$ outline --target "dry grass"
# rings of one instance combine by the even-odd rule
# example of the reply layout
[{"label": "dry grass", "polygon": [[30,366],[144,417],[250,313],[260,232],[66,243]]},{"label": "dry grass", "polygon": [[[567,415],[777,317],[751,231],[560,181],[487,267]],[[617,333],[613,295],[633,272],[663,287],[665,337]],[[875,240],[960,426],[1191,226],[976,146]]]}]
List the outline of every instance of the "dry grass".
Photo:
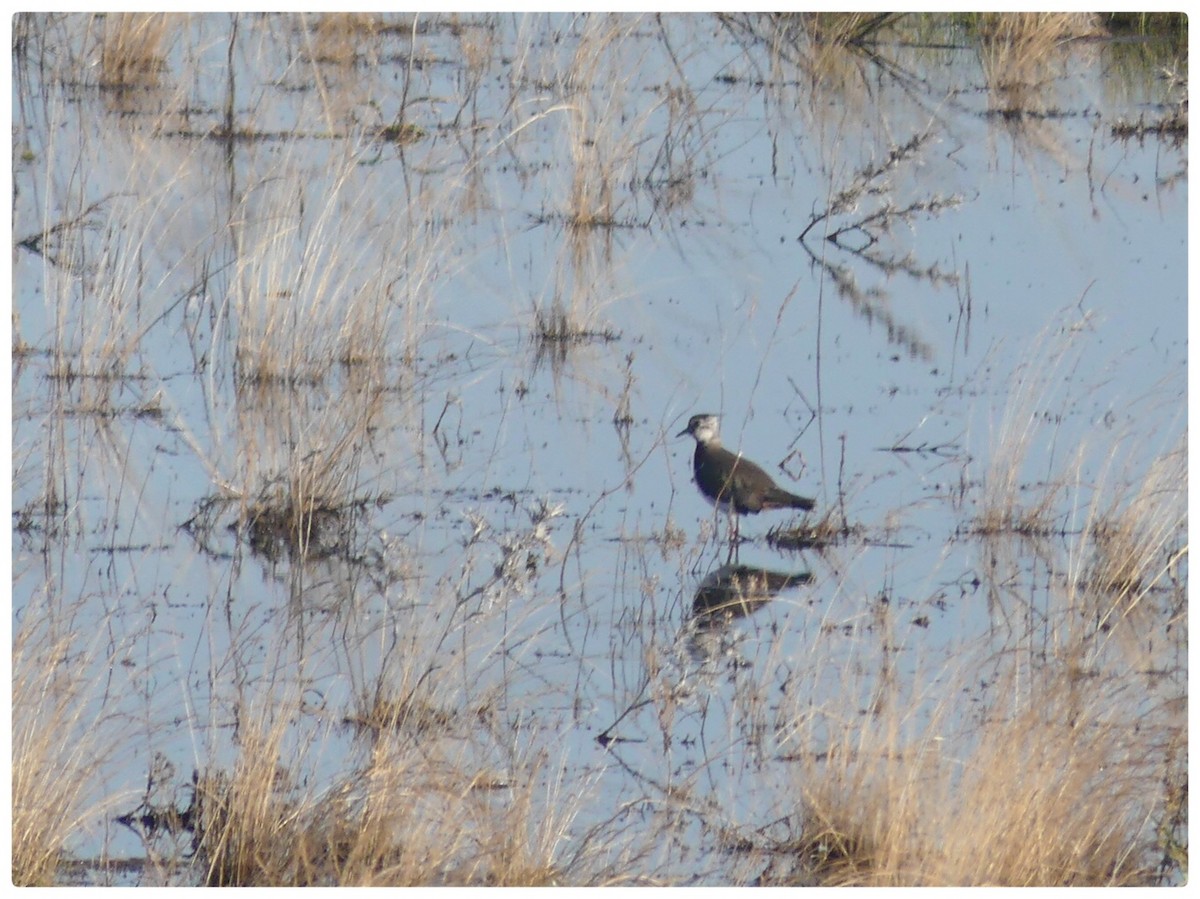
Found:
[{"label": "dry grass", "polygon": [[575,51],[566,67],[549,75],[561,102],[554,108],[563,113],[561,137],[570,161],[570,179],[560,209],[544,217],[544,224],[566,226],[561,262],[556,268],[550,297],[534,304],[535,367],[548,360],[557,373],[573,346],[597,340],[612,341],[617,335],[600,320],[600,309],[611,300],[603,273],[611,263],[613,229],[642,227],[633,219],[633,185],[642,181],[638,157],[660,103],[643,108],[629,94],[630,74],[643,63],[639,58],[630,58],[631,36],[642,24],[640,17],[593,15],[584,20]]},{"label": "dry grass", "polygon": [[255,551],[273,560],[285,554],[297,558],[346,557],[355,550],[354,534],[363,512],[384,498],[375,476],[374,434],[385,406],[383,390],[377,384],[341,385],[341,390],[327,391],[276,383],[243,386],[233,433],[209,452],[197,440],[192,447],[208,468],[218,489],[189,525],[205,544],[226,507],[236,507],[238,521]]},{"label": "dry grass", "polygon": [[[138,310],[141,293],[139,256],[144,243],[157,225],[152,212],[144,205],[135,206],[118,198],[104,203],[105,219],[81,213],[79,229],[72,234],[69,246],[72,259],[67,268],[79,278],[53,278],[57,303],[54,376],[69,379],[79,377],[91,381],[116,380],[128,374],[139,350],[139,341],[143,335],[139,328]],[[91,227],[100,235],[99,246],[93,245],[86,232]],[[94,309],[91,315],[74,314],[79,307]],[[134,231],[132,242],[126,242],[128,230]]]},{"label": "dry grass", "polygon": [[765,535],[769,545],[780,550],[793,552],[808,549],[821,549],[844,541],[852,534],[858,533],[860,529],[853,527],[844,520],[839,510],[830,509],[817,521],[798,524],[784,524],[772,526]]},{"label": "dry grass", "polygon": [[1102,33],[1096,15],[1085,13],[980,13],[972,19],[979,42],[980,61],[986,82],[991,91],[990,106],[1003,114],[1017,115],[1042,109],[1042,88],[1059,73],[1067,60],[1061,51],[1065,44],[1083,37],[1097,36]]},{"label": "dry grass", "polygon": [[87,638],[100,639],[94,630],[86,636],[52,626],[49,614],[34,622],[35,612],[28,610],[21,625],[15,627],[12,661],[12,819],[12,883],[19,886],[50,886],[58,883],[57,875],[70,841],[121,800],[111,794],[105,795],[98,779],[105,760],[120,749],[121,730],[97,708],[96,684],[83,674],[93,665],[98,647]]},{"label": "dry grass", "polygon": [[[1096,447],[1074,446],[1060,458],[1034,446],[1058,439],[1056,409],[1077,407],[1080,398],[1062,394],[1057,386],[1071,383],[1086,327],[1053,328],[1034,342],[1009,391],[975,529],[984,533],[980,591],[989,598],[1005,595],[1018,616],[992,605],[994,629],[976,644],[962,643],[945,671],[897,681],[892,661],[903,657],[905,638],[883,627],[876,655],[840,662],[835,676],[845,700],[813,709],[798,700],[785,755],[796,762],[797,815],[786,835],[750,840],[768,862],[761,881],[770,884],[903,886],[962,885],[1046,886],[1162,884],[1186,878],[1186,556],[1186,442],[1169,447],[1138,473],[1132,467],[1145,458],[1148,422],[1178,420],[1178,399],[1162,388],[1129,404],[1138,412],[1126,434],[1104,431],[1100,460],[1087,457]],[[1050,459],[1041,480],[1020,472],[1033,457]],[[1044,582],[1030,583],[1030,565],[1047,570]],[[814,653],[814,672],[826,664]],[[1054,539],[1028,540],[1051,532]]]},{"label": "dry grass", "polygon": [[1094,553],[1082,576],[1080,587],[1096,602],[1100,622],[1106,626],[1112,619],[1132,615],[1142,602],[1158,594],[1178,594],[1182,568],[1187,556],[1187,455],[1186,444],[1155,459],[1128,500],[1118,491],[1108,498],[1105,509],[1098,510],[1088,525]]},{"label": "dry grass", "polygon": [[[995,701],[969,735],[953,734],[955,710],[940,706],[928,728],[907,740],[900,736],[906,726],[891,709],[879,719],[843,719],[840,737],[819,762],[810,756],[798,773],[806,824],[796,840],[776,848],[794,855],[804,877],[824,885],[920,886],[943,885],[1043,886],[1148,884],[1156,878],[1155,814],[1162,807],[1164,778],[1178,778],[1180,770],[1164,770],[1161,751],[1147,751],[1165,732],[1160,723],[1141,721],[1117,686],[1080,685],[1064,673],[1051,676],[1017,705],[1007,708],[1003,697],[1026,692],[1017,680],[1000,684]],[[1182,735],[1182,722],[1175,720],[1173,734]]]},{"label": "dry grass", "polygon": [[100,84],[107,88],[126,88],[156,84],[165,66],[165,46],[176,26],[178,17],[163,13],[109,13],[104,16],[100,60]]},{"label": "dry grass", "polygon": [[[808,116],[807,128],[820,134],[843,136],[842,121],[872,115],[876,102],[866,64],[866,55],[876,53],[879,45],[871,46],[873,41],[895,23],[910,15],[884,13],[786,12],[771,14],[753,13],[722,15],[721,22],[733,32],[749,36],[767,48],[769,68],[758,75],[766,82],[767,94],[779,107],[778,121],[781,127],[790,127],[797,110],[803,110]],[[838,102],[828,102],[832,95]]]},{"label": "dry grass", "polygon": [[447,261],[440,228],[430,228],[428,209],[451,209],[459,186],[452,180],[436,192],[421,192],[406,209],[384,209],[377,203],[372,177],[361,178],[363,159],[357,148],[347,146],[345,154],[331,163],[331,174],[311,190],[296,190],[296,177],[305,166],[299,158],[285,158],[246,193],[242,210],[230,227],[238,249],[231,312],[236,323],[236,369],[239,382],[276,381],[298,384],[322,383],[337,364],[370,367],[379,376],[386,363],[413,360],[432,322],[429,311],[434,300],[429,281]]},{"label": "dry grass", "polygon": [[[314,62],[330,63],[347,68],[358,64],[367,49],[369,62],[378,62],[374,44],[384,23],[377,14],[344,12],[318,14],[314,26],[305,30],[312,34],[311,53]],[[308,16],[301,14],[300,19],[303,26],[309,26]]]},{"label": "dry grass", "polygon": [[905,15],[894,13],[787,12],[765,15],[753,15],[742,18],[738,24],[767,39],[775,52],[786,54],[793,62],[797,62],[816,81],[838,80],[837,73],[846,63],[846,50],[870,41]]},{"label": "dry grass", "polygon": [[[1032,633],[1014,638],[999,651],[968,647],[954,667],[903,688],[889,678],[887,663],[877,675],[852,665],[842,675],[848,703],[799,712],[787,753],[796,763],[795,780],[799,809],[794,832],[762,846],[769,863],[763,881],[769,884],[904,886],[1101,886],[1162,884],[1186,877],[1186,700],[1181,676],[1186,640],[1170,609],[1156,609],[1152,629],[1144,616],[1138,627],[1146,652],[1129,654],[1130,633],[1099,624],[1093,613],[1084,618],[1075,584],[1060,579]],[[859,682],[865,687],[866,708],[856,709],[851,699]]]},{"label": "dry grass", "polygon": [[[1028,353],[1013,373],[997,433],[989,440],[991,456],[972,530],[983,537],[1011,534],[1037,539],[1080,530],[1079,545],[1090,547],[1086,572],[1078,557],[1073,560],[1072,581],[1082,594],[1107,596],[1111,601],[1101,619],[1120,609],[1131,610],[1148,591],[1178,584],[1178,565],[1187,548],[1178,539],[1186,530],[1186,450],[1177,449],[1156,457],[1143,478],[1117,470],[1121,461],[1145,451],[1143,424],[1164,410],[1171,415],[1171,397],[1159,393],[1130,401],[1143,412],[1131,432],[1106,433],[1093,444],[1070,445],[1064,453],[1054,452],[1060,441],[1058,421],[1083,399],[1063,392],[1063,385],[1072,381],[1092,325],[1086,316],[1073,323],[1053,325],[1031,343]],[[1046,458],[1043,469],[1030,471],[1029,459]],[[1089,457],[1101,446],[1110,447],[1106,457],[1096,460]],[[1087,485],[1083,472],[1098,465],[1101,469]],[[1083,513],[1080,521],[1073,521],[1073,508]],[[997,547],[989,540],[984,544],[990,553]]]},{"label": "dry grass", "polygon": [[1187,14],[1179,12],[1155,12],[1139,11],[1137,12],[1115,12],[1102,14],[1104,25],[1115,34],[1132,33],[1143,36],[1162,36],[1175,37],[1181,35],[1186,38],[1188,23]]},{"label": "dry grass", "polygon": [[[624,60],[627,35],[638,26],[638,20],[625,17],[592,16],[587,20],[569,69],[561,77],[560,89],[565,99],[573,104],[574,114],[569,117],[569,150],[572,168],[570,191],[566,203],[565,220],[572,229],[608,228],[618,224],[623,192],[641,133],[639,122],[626,120],[628,72],[621,64],[636,65],[636,60]],[[608,90],[598,95],[593,88],[603,83]]]},{"label": "dry grass", "polygon": [[[321,713],[306,705],[313,691],[279,698],[257,688],[235,718],[239,722],[234,759],[198,777],[195,803],[186,815],[194,824],[199,878],[210,885],[528,885],[593,882],[606,878],[608,841],[589,842],[568,830],[585,800],[587,776],[542,754],[528,754],[526,727],[512,727],[496,709],[501,689],[486,690],[497,631],[484,622],[497,615],[517,629],[530,604],[517,611],[510,606],[509,595],[528,596],[529,559],[538,551],[548,552],[547,522],[562,510],[543,507],[531,511],[528,532],[491,534],[482,520],[462,556],[463,569],[394,599],[396,633],[383,635],[339,594],[346,622],[332,627],[339,643],[375,643],[389,637],[380,671],[367,680],[351,714]],[[448,659],[450,651],[464,656],[461,673]],[[271,652],[286,657],[292,651],[284,644]],[[496,564],[493,540],[506,556]],[[447,594],[455,586],[465,595]]]},{"label": "dry grass", "polygon": [[548,361],[556,376],[561,372],[573,347],[591,343],[609,343],[617,340],[620,335],[608,328],[600,327],[593,329],[589,321],[597,317],[599,303],[587,301],[576,291],[572,311],[558,298],[549,302],[548,307],[538,305],[534,309],[534,355],[531,366],[536,370]]},{"label": "dry grass", "polygon": [[[1067,485],[1078,478],[1076,468],[1081,461],[1079,446],[1075,456],[1061,461],[1062,468],[1057,470],[1054,452],[1043,452],[1055,444],[1054,416],[1069,402],[1059,391],[1078,363],[1082,349],[1082,337],[1091,327],[1086,317],[1072,322],[1069,316],[1054,322],[1033,341],[1012,373],[998,430],[987,440],[990,458],[981,501],[974,523],[974,530],[981,535],[1014,533],[1037,537],[1061,531],[1065,525],[1059,514],[1059,504]],[[1033,472],[1029,468],[1029,459],[1048,458],[1045,470]]]},{"label": "dry grass", "polygon": [[[457,212],[479,209],[472,182],[487,155],[531,124],[570,109],[562,135],[571,163],[561,209],[568,236],[553,298],[533,314],[540,351],[561,362],[569,345],[614,336],[594,323],[603,298],[604,242],[630,221],[642,168],[645,120],[627,115],[628,74],[642,61],[620,52],[638,23],[596,16],[587,20],[567,72],[546,82],[560,100],[472,148],[462,171],[429,167],[406,209],[373,208],[368,161],[355,147],[331,163],[328,184],[297,186],[298,150],[282,149],[283,164],[249,173],[212,245],[231,239],[233,263],[208,283],[211,249],[173,259],[171,266],[205,273],[195,293],[141,282],[144,250],[160,244],[167,198],[183,185],[164,181],[144,205],[47,192],[46,208],[70,211],[21,245],[45,256],[55,390],[84,378],[105,385],[130,373],[151,328],[176,324],[141,302],[161,294],[195,301],[213,325],[192,343],[199,385],[203,437],[186,437],[260,550],[285,546],[302,558],[347,545],[347,522],[378,497],[388,452],[416,460],[395,479],[419,498],[429,476],[420,459],[426,432],[392,417],[397,361],[412,375],[432,321],[432,286],[454,262],[438,239]],[[1182,449],[1159,460],[1136,490],[1099,500],[1077,549],[1065,599],[1033,664],[1026,646],[977,655],[908,705],[884,676],[864,710],[851,707],[856,682],[824,710],[820,728],[807,710],[788,720],[797,759],[796,831],[772,850],[804,873],[779,870],[774,882],[983,884],[1141,883],[1153,880],[1153,850],[1178,865],[1186,802],[1177,702],[1147,705],[1128,671],[1111,672],[1106,633],[1151,608],[1165,584],[1177,600],[1186,581],[1186,515],[1178,503],[1187,468]],[[324,615],[345,616],[331,632],[348,653],[334,673],[341,678],[387,638],[397,666],[353,715],[313,708],[255,695],[241,712],[233,760],[198,777],[192,816],[202,880],[213,885],[542,885],[607,883],[643,873],[616,850],[617,823],[581,835],[573,826],[596,774],[523,749],[539,742],[495,714],[486,688],[465,699],[447,687],[419,689],[453,665],[484,683],[476,653],[503,658],[502,687],[521,716],[523,666],[543,647],[521,632],[537,572],[552,559],[547,523],[564,509],[544,503],[523,532],[495,529],[473,509],[462,514],[475,533],[448,550],[450,574],[420,581],[419,596],[369,593],[389,615],[425,603],[443,617],[430,633],[397,616],[357,639],[359,587],[297,563],[288,573],[297,593],[320,593],[320,614],[299,608],[297,631]],[[92,648],[25,628],[18,633],[13,658],[13,879],[22,884],[53,884],[66,843],[113,801],[96,781],[99,763],[114,747],[74,664]],[[1063,527],[1056,516],[1075,459],[1034,492],[1021,468],[1038,454],[1050,388],[1072,356],[1040,347],[1017,376],[976,523],[979,532],[1043,534]],[[163,16],[107,16],[100,78],[112,87],[158,78],[171,28]],[[64,431],[65,400],[47,415],[45,508],[80,507],[87,480]],[[380,32],[375,19],[346,15],[317,19],[309,60],[353,68]],[[467,83],[459,113],[501,58],[493,32],[460,30]],[[822,14],[809,20],[815,44],[833,54],[867,38],[880,20]],[[1051,53],[997,21],[988,40],[1014,80],[1017,51]],[[682,677],[679,691],[656,694],[663,746],[676,739],[675,721],[689,712]],[[676,625],[655,608],[657,568],[635,567],[650,629]],[[660,101],[682,135],[696,119],[695,98],[674,90]],[[676,146],[657,156],[685,203],[692,174]],[[909,150],[860,173],[860,190],[835,198],[852,208]],[[811,546],[846,537],[846,523],[832,519],[790,537]],[[318,759],[344,722],[357,726],[353,758]],[[917,204],[867,213],[899,222],[937,209]],[[986,668],[991,683],[984,704],[957,703]],[[630,642],[652,660],[665,655],[640,627]],[[435,404],[420,381],[398,403]],[[491,644],[468,647],[462,623],[468,619]],[[232,574],[226,615],[250,579]],[[603,640],[586,646],[589,664],[605,667]],[[631,839],[665,840],[654,821]],[[239,645],[216,668],[242,669]],[[552,698],[592,701],[580,686]],[[738,595],[735,611],[749,610],[762,597]],[[683,544],[665,541],[662,555],[682,556]],[[766,719],[767,699],[755,696],[752,713]],[[297,726],[317,728],[313,741],[298,738]]]},{"label": "dry grass", "polygon": [[425,732],[419,741],[404,733],[378,731],[363,765],[317,796],[300,784],[299,770],[311,748],[295,752],[283,709],[247,716],[233,770],[201,777],[196,791],[196,847],[208,884],[214,886],[409,886],[413,885],[516,886],[559,885],[571,877],[558,852],[582,797],[561,795],[561,779],[548,774],[545,759],[525,760],[510,755],[500,767],[480,761],[468,743]]},{"label": "dry grass", "polygon": [[819,43],[833,45],[837,44],[846,45],[862,42],[876,35],[884,28],[895,21],[902,14],[886,13],[845,13],[821,12],[794,14],[802,19],[804,27],[814,41]]},{"label": "dry grass", "polygon": [[[240,382],[279,381],[296,384],[322,382],[340,357],[381,360],[380,338],[387,333],[386,287],[379,276],[362,271],[357,258],[367,244],[344,223],[362,221],[353,208],[366,197],[345,196],[346,179],[353,169],[354,160],[346,160],[339,179],[333,181],[326,196],[318,199],[315,217],[307,220],[301,213],[314,199],[283,186],[293,184],[295,175],[248,193],[244,223],[236,228],[238,266],[233,304],[237,333],[236,365]],[[350,324],[349,334],[342,347],[337,336]],[[359,302],[376,314],[364,316],[358,309]]]}]

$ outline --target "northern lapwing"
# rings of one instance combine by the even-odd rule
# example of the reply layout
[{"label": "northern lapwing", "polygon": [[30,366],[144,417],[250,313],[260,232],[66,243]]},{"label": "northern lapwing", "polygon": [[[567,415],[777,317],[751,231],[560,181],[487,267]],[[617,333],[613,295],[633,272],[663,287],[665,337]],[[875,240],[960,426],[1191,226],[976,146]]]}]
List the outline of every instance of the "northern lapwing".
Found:
[{"label": "northern lapwing", "polygon": [[696,440],[693,462],[695,481],[702,494],[717,507],[730,513],[733,525],[731,539],[736,546],[738,514],[753,514],[766,510],[789,508],[812,510],[816,504],[813,499],[794,494],[778,486],[763,469],[740,454],[735,454],[722,445],[719,438],[719,416],[712,414],[696,414],[689,419],[688,426],[676,436],[680,437],[689,434]]}]

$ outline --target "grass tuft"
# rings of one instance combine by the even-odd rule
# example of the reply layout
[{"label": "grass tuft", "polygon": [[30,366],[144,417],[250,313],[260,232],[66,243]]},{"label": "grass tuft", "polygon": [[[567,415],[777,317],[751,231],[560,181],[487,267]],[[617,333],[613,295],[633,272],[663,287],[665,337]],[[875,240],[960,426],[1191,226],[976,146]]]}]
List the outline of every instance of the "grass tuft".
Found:
[{"label": "grass tuft", "polygon": [[48,615],[33,622],[35,614],[27,609],[26,621],[15,628],[12,658],[12,870],[12,884],[20,886],[51,886],[59,883],[58,871],[67,861],[68,842],[89,822],[104,815],[120,798],[111,794],[97,800],[99,771],[121,738],[101,712],[95,710],[96,697],[88,692],[92,684],[80,673],[89,670],[96,649],[72,629],[60,633]]},{"label": "grass tuft", "polygon": [[[803,823],[796,835],[769,847],[776,859],[770,884],[893,886],[1094,886],[1143,885],[1158,882],[1158,847],[1151,812],[1160,802],[1164,774],[1157,753],[1145,753],[1145,744],[1163,735],[1160,720],[1114,702],[1122,688],[1113,684],[1081,690],[1078,680],[1065,671],[1037,680],[1031,693],[1020,686],[1018,671],[1012,668],[976,723],[961,722],[971,733],[957,735],[949,704],[940,704],[924,726],[905,719],[906,713],[895,705],[869,716],[838,716],[825,753],[799,753],[801,771],[797,771]],[[1009,707],[1004,694],[1026,699]],[[957,750],[965,736],[971,749]]]},{"label": "grass tuft", "polygon": [[1115,491],[1109,496],[1106,507],[1095,512],[1085,528],[1092,552],[1090,561],[1082,573],[1079,585],[1083,593],[1094,601],[1096,614],[1103,627],[1131,614],[1144,602],[1160,595],[1178,596],[1185,578],[1183,571],[1188,553],[1186,493],[1187,477],[1186,444],[1153,460],[1132,496],[1126,497],[1127,491]]},{"label": "grass tuft", "polygon": [[989,89],[991,107],[1000,114],[1018,117],[1030,111],[1041,112],[1042,88],[1066,64],[1061,49],[1064,44],[1081,38],[1099,36],[1102,32],[1095,15],[1084,13],[981,13],[972,17],[984,76]]},{"label": "grass tuft", "polygon": [[163,13],[110,13],[105,15],[100,58],[100,85],[105,88],[127,88],[154,85],[165,67],[165,44],[172,30],[171,16]]},{"label": "grass tuft", "polygon": [[318,796],[303,789],[295,753],[289,751],[286,723],[263,723],[261,715],[245,719],[238,759],[230,771],[212,773],[197,779],[195,846],[209,886],[406,886],[411,885],[540,886],[561,884],[566,876],[553,854],[572,816],[570,799],[557,813],[544,813],[557,798],[541,796],[543,763],[515,760],[507,769],[471,762],[470,753],[432,736],[418,744],[409,736],[378,733],[363,767]]}]

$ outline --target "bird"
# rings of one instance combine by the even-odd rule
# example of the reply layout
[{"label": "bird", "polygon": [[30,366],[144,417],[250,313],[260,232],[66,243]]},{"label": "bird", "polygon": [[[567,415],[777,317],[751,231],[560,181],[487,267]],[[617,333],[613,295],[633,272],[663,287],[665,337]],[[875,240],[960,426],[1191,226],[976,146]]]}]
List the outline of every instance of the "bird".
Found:
[{"label": "bird", "polygon": [[711,504],[728,512],[732,519],[731,541],[737,537],[737,515],[754,514],[766,510],[794,508],[806,511],[814,508],[815,500],[789,492],[778,486],[761,467],[724,447],[719,440],[719,415],[702,413],[691,416],[687,426],[676,437],[691,435],[696,441],[693,462],[695,481],[700,491]]}]

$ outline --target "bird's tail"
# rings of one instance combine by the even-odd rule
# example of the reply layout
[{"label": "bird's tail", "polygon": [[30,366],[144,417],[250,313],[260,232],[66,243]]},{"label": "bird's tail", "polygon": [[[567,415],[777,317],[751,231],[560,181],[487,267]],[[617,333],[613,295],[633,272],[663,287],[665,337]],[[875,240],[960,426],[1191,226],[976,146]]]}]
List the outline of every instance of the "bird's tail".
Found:
[{"label": "bird's tail", "polygon": [[778,487],[765,498],[764,506],[780,508],[795,508],[807,511],[812,510],[815,506],[815,500],[810,498],[791,493]]}]

